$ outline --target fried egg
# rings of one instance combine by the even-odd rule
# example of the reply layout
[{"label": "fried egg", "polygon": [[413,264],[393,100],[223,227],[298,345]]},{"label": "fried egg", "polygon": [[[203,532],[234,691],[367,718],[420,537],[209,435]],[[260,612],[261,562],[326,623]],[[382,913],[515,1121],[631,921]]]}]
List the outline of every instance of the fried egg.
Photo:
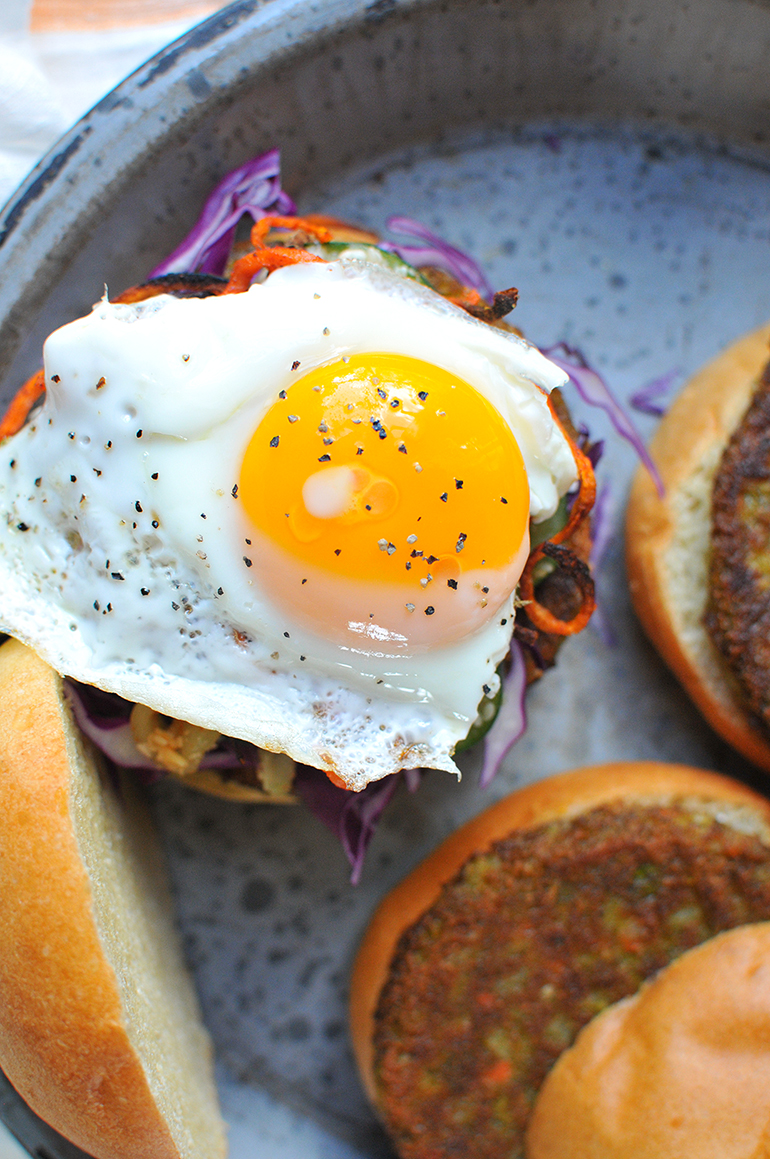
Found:
[{"label": "fried egg", "polygon": [[90,315],[55,330],[45,344],[46,401],[23,430],[4,444],[0,464],[2,629],[32,645],[59,671],[160,711],[331,771],[355,790],[399,768],[426,766],[454,770],[453,747],[467,733],[483,697],[497,690],[496,669],[511,644],[516,584],[529,553],[529,521],[548,518],[577,477],[573,455],[547,405],[547,394],[565,375],[519,337],[475,320],[425,286],[385,269],[347,258],[282,268],[244,293],[186,300],[163,296],[133,305],[98,303]]}]

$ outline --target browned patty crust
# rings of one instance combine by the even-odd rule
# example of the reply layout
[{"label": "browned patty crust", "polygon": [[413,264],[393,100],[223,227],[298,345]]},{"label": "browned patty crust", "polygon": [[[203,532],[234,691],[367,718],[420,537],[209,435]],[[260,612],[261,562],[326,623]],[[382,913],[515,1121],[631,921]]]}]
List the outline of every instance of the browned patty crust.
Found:
[{"label": "browned patty crust", "polygon": [[764,728],[770,730],[770,364],[765,370],[749,409],[725,448],[713,489],[709,604],[706,617],[707,630],[738,683],[748,709],[755,713]]},{"label": "browned patty crust", "polygon": [[402,936],[377,1008],[374,1041],[374,1069],[379,1107],[402,1159],[437,1159],[473,1155],[474,1159],[516,1159],[523,1155],[524,1130],[536,1094],[549,1068],[587,1022],[608,1005],[637,990],[641,982],[684,951],[729,927],[770,918],[770,850],[757,836],[737,831],[714,817],[715,809],[690,802],[667,806],[606,805],[571,820],[561,820],[515,834],[470,859],[428,912]]}]

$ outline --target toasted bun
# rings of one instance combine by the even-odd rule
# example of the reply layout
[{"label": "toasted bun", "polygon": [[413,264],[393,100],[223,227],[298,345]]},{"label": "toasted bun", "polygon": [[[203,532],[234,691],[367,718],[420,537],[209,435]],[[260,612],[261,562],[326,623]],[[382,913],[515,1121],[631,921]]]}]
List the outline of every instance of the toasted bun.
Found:
[{"label": "toasted bun", "polygon": [[527,1159],[762,1159],[770,1150],[770,922],[740,927],[719,935],[682,955],[635,995],[608,1008],[587,1025],[551,1071],[536,1102],[528,1132]]},{"label": "toasted bun", "polygon": [[97,1159],[213,1159],[227,1150],[211,1072],[210,1048],[176,941],[164,886],[165,874],[149,820],[126,782],[119,796],[101,776],[95,755],[84,743],[63,700],[60,678],[30,650],[11,640],[0,651],[0,1067],[37,1115]]},{"label": "toasted bun", "polygon": [[350,998],[350,1023],[353,1047],[365,1088],[376,1108],[378,1099],[374,1075],[373,1037],[378,999],[388,978],[390,966],[402,934],[433,906],[444,884],[452,879],[471,856],[518,830],[531,829],[557,819],[574,817],[595,807],[615,801],[644,804],[666,804],[675,799],[689,798],[721,802],[746,814],[765,833],[770,822],[770,802],[736,781],[719,775],[684,766],[652,762],[625,762],[592,766],[536,782],[504,798],[454,833],[385,897],[375,913],[360,946],[352,974]]},{"label": "toasted bun", "polygon": [[746,710],[728,672],[702,624],[708,595],[708,560],[713,482],[725,445],[747,409],[768,356],[770,326],[766,326],[740,339],[696,374],[669,409],[650,444],[650,452],[659,471],[666,492],[661,498],[647,470],[638,470],[631,492],[626,525],[628,574],[633,603],[645,631],[711,726],[750,761],[770,772],[770,742],[758,731]]}]

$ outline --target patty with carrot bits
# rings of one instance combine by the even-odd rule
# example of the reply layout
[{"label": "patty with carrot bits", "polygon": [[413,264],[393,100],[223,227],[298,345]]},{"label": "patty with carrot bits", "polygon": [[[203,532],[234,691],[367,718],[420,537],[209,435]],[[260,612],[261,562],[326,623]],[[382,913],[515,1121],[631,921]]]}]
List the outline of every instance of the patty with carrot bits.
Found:
[{"label": "patty with carrot bits", "polygon": [[729,927],[770,918],[770,851],[760,838],[723,823],[717,814],[694,804],[644,805],[621,802],[517,833],[470,859],[426,914],[402,937],[377,1009],[374,1043],[378,1104],[401,1159],[446,1159],[464,1154],[477,1159],[521,1159],[524,1133],[534,1099],[548,1070],[595,1013],[637,990],[642,982],[686,950]]}]

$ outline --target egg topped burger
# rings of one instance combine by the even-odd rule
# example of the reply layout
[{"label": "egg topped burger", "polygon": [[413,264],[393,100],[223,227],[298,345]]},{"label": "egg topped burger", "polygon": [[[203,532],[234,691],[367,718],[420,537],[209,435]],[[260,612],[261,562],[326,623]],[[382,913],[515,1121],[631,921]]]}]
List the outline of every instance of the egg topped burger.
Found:
[{"label": "egg topped burger", "polygon": [[[533,571],[568,562],[577,595],[576,612],[544,620],[545,630],[565,634],[586,622],[593,606],[590,573],[560,543],[585,522],[595,495],[592,468],[548,397],[567,377],[532,345],[496,324],[516,300],[514,290],[495,295],[491,303],[450,277],[450,295],[437,292],[411,265],[371,244],[341,242],[320,222],[279,215],[258,220],[247,252],[232,263],[228,277],[165,277],[96,305],[90,315],[58,329],[45,343],[45,369],[16,401],[0,461],[2,629],[32,646],[61,673],[198,730],[181,729],[198,765],[222,734],[326,771],[338,785],[357,790],[397,770],[424,766],[454,770],[453,754],[486,702],[495,701],[516,621],[517,587],[536,622]],[[560,515],[558,531],[533,549],[530,534]],[[164,748],[151,719],[145,747],[156,756]],[[42,387],[44,403],[25,418],[26,405]]]}]

